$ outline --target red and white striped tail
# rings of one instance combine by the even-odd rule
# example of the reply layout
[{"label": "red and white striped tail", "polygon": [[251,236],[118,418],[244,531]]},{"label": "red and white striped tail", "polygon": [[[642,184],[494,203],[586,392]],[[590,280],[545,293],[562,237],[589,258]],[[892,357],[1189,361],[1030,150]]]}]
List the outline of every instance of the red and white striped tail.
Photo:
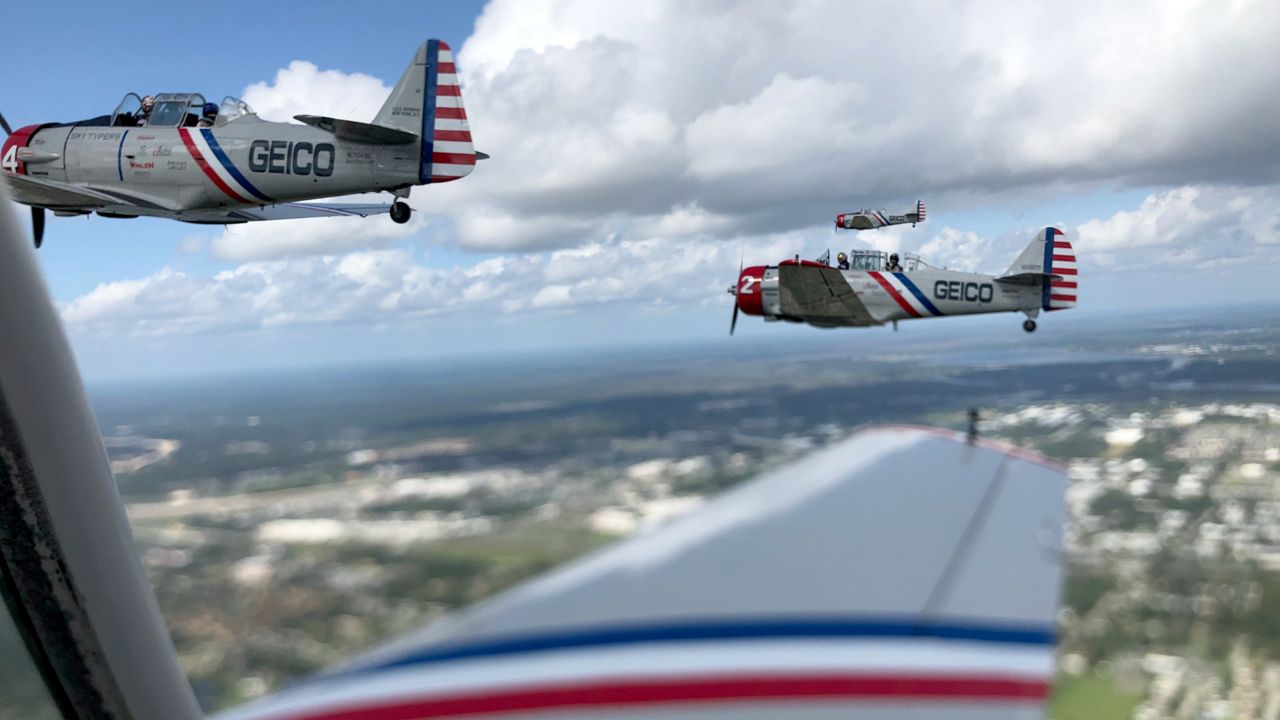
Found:
[{"label": "red and white striped tail", "polygon": [[918,201],[917,204],[916,217],[917,215],[917,222],[924,222],[926,218],[926,209],[925,205],[923,201]]},{"label": "red and white striped tail", "polygon": [[427,87],[430,95],[425,100],[431,136],[423,138],[423,182],[437,183],[455,180],[470,174],[474,168],[477,159],[463,102],[453,54],[448,44],[440,40],[432,40],[428,42],[427,73]]},{"label": "red and white striped tail", "polygon": [[1062,277],[1050,279],[1045,306],[1048,311],[1067,309],[1075,307],[1078,295],[1078,271],[1076,254],[1071,243],[1065,239],[1065,235],[1055,228],[1047,228],[1046,233],[1047,256],[1051,257],[1045,272]]}]

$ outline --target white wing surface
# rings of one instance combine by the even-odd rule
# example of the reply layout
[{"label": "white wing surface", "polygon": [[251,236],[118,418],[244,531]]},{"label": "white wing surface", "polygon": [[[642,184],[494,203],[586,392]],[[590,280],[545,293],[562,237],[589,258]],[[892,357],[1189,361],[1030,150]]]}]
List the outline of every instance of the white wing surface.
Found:
[{"label": "white wing surface", "polygon": [[1053,669],[1054,620],[1062,572],[1057,544],[1063,526],[1064,471],[1037,456],[990,444],[969,445],[952,432],[898,427],[868,431],[727,494],[689,515],[495,598],[348,666],[224,718],[233,719],[347,720],[455,717],[804,718],[1040,717]]}]

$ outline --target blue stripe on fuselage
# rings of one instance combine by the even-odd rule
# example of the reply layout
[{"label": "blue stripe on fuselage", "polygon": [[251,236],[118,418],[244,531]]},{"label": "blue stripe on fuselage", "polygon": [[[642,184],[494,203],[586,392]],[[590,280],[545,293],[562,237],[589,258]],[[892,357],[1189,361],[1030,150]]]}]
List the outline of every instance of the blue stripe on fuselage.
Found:
[{"label": "blue stripe on fuselage", "polygon": [[199,130],[215,156],[233,178],[245,189],[255,197],[264,202],[271,203],[272,199],[262,193],[248,181],[246,177],[232,164],[229,158],[220,147],[213,134],[208,128]]},{"label": "blue stripe on fuselage", "polygon": [[423,103],[421,141],[420,184],[429,184],[432,179],[434,132],[438,78],[439,40],[428,40]]},{"label": "blue stripe on fuselage", "polygon": [[935,624],[911,618],[873,617],[819,617],[792,618],[697,619],[648,625],[621,625],[514,636],[462,644],[444,644],[412,651],[376,664],[338,674],[344,676],[458,660],[486,657],[644,643],[678,643],[700,641],[757,640],[792,638],[892,638],[975,642],[1030,646],[1052,646],[1055,640],[1054,627],[1047,625],[973,623],[957,620]]},{"label": "blue stripe on fuselage", "polygon": [[919,288],[901,272],[894,272],[893,275],[902,282],[902,283],[924,306],[927,310],[935,316],[941,316],[942,314],[927,298]]},{"label": "blue stripe on fuselage", "polygon": [[1051,228],[1046,228],[1044,239],[1045,245],[1044,252],[1042,286],[1042,308],[1046,311],[1050,309],[1051,278],[1049,277],[1052,273],[1053,251],[1053,240],[1054,236]]},{"label": "blue stripe on fuselage", "polygon": [[122,155],[123,145],[129,132],[127,129],[121,136],[117,154],[118,176],[120,181],[123,182],[122,161]]}]

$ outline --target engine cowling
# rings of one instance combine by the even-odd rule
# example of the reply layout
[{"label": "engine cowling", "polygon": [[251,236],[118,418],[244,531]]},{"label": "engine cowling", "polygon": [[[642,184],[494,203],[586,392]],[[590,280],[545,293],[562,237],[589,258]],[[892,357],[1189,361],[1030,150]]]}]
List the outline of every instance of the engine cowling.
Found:
[{"label": "engine cowling", "polygon": [[740,273],[735,293],[736,302],[740,311],[748,315],[759,316],[764,316],[763,299],[763,282],[766,266],[752,266],[743,269]]}]

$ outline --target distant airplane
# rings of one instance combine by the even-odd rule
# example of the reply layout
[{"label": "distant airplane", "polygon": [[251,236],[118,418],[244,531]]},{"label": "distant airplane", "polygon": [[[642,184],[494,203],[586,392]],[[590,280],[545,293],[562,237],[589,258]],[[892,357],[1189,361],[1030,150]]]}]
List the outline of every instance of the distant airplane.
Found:
[{"label": "distant airplane", "polygon": [[1002,312],[1020,312],[1027,316],[1022,326],[1027,333],[1036,331],[1038,313],[1074,308],[1078,295],[1077,266],[1075,252],[1060,230],[1050,227],[1034,238],[1004,274],[997,276],[960,272],[932,267],[916,256],[906,255],[904,267],[897,266],[897,256],[878,251],[853,251],[848,257],[848,269],[828,266],[824,261],[786,260],[775,266],[754,266],[740,269],[737,285],[728,289],[735,299],[730,335],[735,329],[739,311],[771,321],[801,322],[822,328],[879,326],[909,319]]},{"label": "distant airplane", "polygon": [[916,212],[897,215],[888,214],[885,210],[864,209],[860,211],[840,214],[836,216],[835,225],[837,229],[866,230],[894,225],[910,223],[914,227],[917,223],[926,221],[926,209],[923,201],[917,201]]},{"label": "distant airplane", "polygon": [[[695,512],[515,588],[279,694],[218,716],[223,720],[400,720],[465,717],[665,720],[694,717],[710,720],[983,718],[1041,718],[1054,670],[1055,618],[1061,599],[1065,469],[1035,454],[950,431],[900,426],[867,430],[714,499]],[[61,717],[196,720],[202,717],[141,564],[101,439],[56,310],[29,248],[9,214],[0,210],[0,368],[0,594]]]},{"label": "distant airplane", "polygon": [[197,93],[169,93],[143,98],[129,92],[113,113],[78,122],[29,125],[13,131],[1,116],[0,125],[8,136],[0,150],[0,166],[16,201],[31,206],[35,245],[42,245],[46,209],[59,216],[96,214],[118,218],[153,216],[205,224],[231,224],[265,220],[388,214],[397,224],[409,221],[412,208],[400,199],[391,204],[322,204],[297,201],[384,190],[405,199],[413,186],[458,180],[471,172],[477,159],[488,157],[474,149],[451,50],[445,42],[433,39],[423,44],[372,123],[310,115],[294,116],[306,126],[261,120],[244,102],[229,96],[216,106]]}]

